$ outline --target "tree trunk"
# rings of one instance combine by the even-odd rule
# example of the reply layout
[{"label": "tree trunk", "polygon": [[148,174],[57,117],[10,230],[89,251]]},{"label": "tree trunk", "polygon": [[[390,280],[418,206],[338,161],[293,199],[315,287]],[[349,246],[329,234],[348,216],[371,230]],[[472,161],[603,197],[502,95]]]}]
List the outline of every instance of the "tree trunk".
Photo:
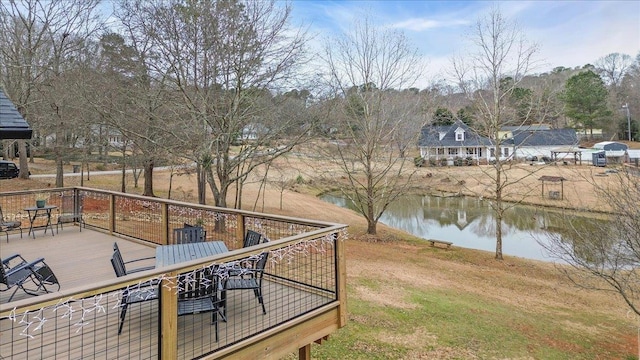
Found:
[{"label": "tree trunk", "polygon": [[54,150],[55,155],[56,169],[56,187],[64,187],[64,178],[63,157],[63,153],[64,131],[57,131],[56,133],[55,148],[55,152]]},{"label": "tree trunk", "polygon": [[126,193],[126,160],[125,162],[126,156],[126,142],[122,150],[122,163],[121,182],[121,191],[122,193]]},{"label": "tree trunk", "polygon": [[149,159],[145,161],[144,166],[144,178],[145,180],[143,196],[146,196],[155,197],[154,193],[153,192],[153,175],[154,161],[153,159]]},{"label": "tree trunk", "polygon": [[198,197],[198,203],[203,205],[206,204],[206,173],[203,167],[198,163],[196,166],[197,185]]},{"label": "tree trunk", "polygon": [[373,185],[368,187],[367,192],[368,196],[367,201],[366,217],[367,221],[367,234],[372,235],[377,235],[377,222],[375,219],[374,207],[373,194]]},{"label": "tree trunk", "polygon": [[[202,168],[206,171],[207,182],[214,196],[215,206],[220,207],[226,208],[227,206],[226,198],[227,196],[229,184],[224,182],[227,179],[221,179],[220,188],[216,187],[213,171],[210,165],[209,167]],[[214,231],[222,231],[226,228],[226,224],[225,217],[217,217],[215,223]]]},{"label": "tree trunk", "polygon": [[374,220],[368,219],[367,220],[367,234],[372,235],[377,235],[377,224]]},{"label": "tree trunk", "polygon": [[170,170],[169,186],[168,189],[167,199],[171,199],[172,187],[172,183],[175,172],[174,171],[174,167],[172,166]]},{"label": "tree trunk", "polygon": [[25,140],[18,140],[19,152],[19,159],[20,169],[19,178],[22,179],[28,179],[29,177],[29,170],[27,153],[27,149]]},{"label": "tree trunk", "polygon": [[34,158],[35,157],[34,150],[34,145],[32,141],[29,142],[30,148],[30,150],[28,155],[29,157],[29,163],[35,163]]},{"label": "tree trunk", "polygon": [[123,161],[123,163],[121,173],[121,191],[122,193],[126,193],[126,184],[125,186],[126,178],[126,166]]},{"label": "tree trunk", "polygon": [[[495,154],[497,155],[496,159],[496,207],[495,211],[496,217],[496,248],[495,259],[499,260],[503,260],[502,247],[502,219],[503,215],[502,210],[502,195],[501,172],[502,172],[501,165],[499,158],[499,154]],[[501,149],[498,145],[496,152]]]}]

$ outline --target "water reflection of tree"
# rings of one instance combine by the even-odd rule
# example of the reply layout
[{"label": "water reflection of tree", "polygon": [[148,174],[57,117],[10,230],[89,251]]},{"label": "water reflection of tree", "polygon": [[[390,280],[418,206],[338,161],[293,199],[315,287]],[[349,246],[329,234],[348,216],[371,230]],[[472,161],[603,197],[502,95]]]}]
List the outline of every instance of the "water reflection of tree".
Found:
[{"label": "water reflection of tree", "polygon": [[[611,175],[606,187],[602,187],[593,179],[588,179],[593,186],[603,208],[610,208],[612,212],[607,221],[593,219],[586,221],[565,219],[562,225],[557,228],[555,233],[549,234],[548,241],[538,241],[553,256],[567,263],[571,267],[558,267],[563,273],[577,285],[587,288],[610,291],[615,291],[621,295],[631,310],[640,316],[640,177],[628,173],[621,172]],[[594,281],[595,278],[604,281]]]},{"label": "water reflection of tree", "polygon": [[[420,223],[424,224],[424,220],[433,220],[441,227],[455,226],[461,231],[467,229],[472,233],[480,237],[495,236],[495,219],[488,201],[473,197],[453,197],[415,196],[407,195],[391,205],[386,213],[393,218],[410,222],[414,228],[420,228]],[[564,229],[566,221],[570,221],[577,227],[583,227],[582,223],[591,224],[592,219],[573,214],[569,215],[559,210],[551,210],[533,206],[519,205],[506,210],[503,219],[503,234],[508,235],[515,232],[530,232],[534,238],[541,238],[545,236],[535,236],[535,234],[548,233],[557,235],[568,236]],[[325,200],[340,206],[355,210],[354,205],[341,195],[324,195]]]}]

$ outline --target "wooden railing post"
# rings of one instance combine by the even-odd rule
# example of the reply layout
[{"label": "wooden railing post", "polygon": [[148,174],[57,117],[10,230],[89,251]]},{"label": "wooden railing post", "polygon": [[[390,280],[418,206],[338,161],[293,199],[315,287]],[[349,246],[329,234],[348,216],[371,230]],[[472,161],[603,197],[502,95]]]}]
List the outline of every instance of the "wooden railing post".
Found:
[{"label": "wooden railing post", "polygon": [[116,213],[115,196],[114,194],[110,194],[109,197],[109,214],[108,225],[108,229],[111,236],[115,231]]},{"label": "wooden railing post", "polygon": [[236,241],[239,241],[239,247],[241,248],[243,244],[245,231],[245,218],[243,214],[236,214],[237,218],[237,226],[236,237]]},{"label": "wooden railing post", "polygon": [[339,319],[338,317],[339,327],[345,326],[347,322],[347,300],[346,281],[347,277],[346,266],[345,243],[346,243],[342,232],[338,232],[336,235],[335,245],[336,257],[337,292],[338,298],[340,304],[339,309]]},{"label": "wooden railing post", "polygon": [[[178,319],[177,298],[177,293],[174,287],[170,286],[169,280],[163,279],[160,285],[159,292],[159,318],[160,330],[159,341],[160,353],[159,360],[173,360],[177,358],[177,340],[178,334],[177,323]],[[167,278],[177,279],[177,272],[167,273]]]},{"label": "wooden railing post", "polygon": [[168,245],[169,243],[169,219],[168,204],[163,202],[162,204],[161,202],[161,214],[162,232],[161,236],[162,238],[162,244],[164,245]]}]

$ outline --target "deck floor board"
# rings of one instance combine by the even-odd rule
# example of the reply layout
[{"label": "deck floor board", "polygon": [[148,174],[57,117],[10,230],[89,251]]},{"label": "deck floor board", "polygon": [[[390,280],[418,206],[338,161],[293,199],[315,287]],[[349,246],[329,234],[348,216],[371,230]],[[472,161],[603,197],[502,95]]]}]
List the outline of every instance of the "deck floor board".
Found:
[{"label": "deck floor board", "polygon": [[[158,358],[158,300],[131,305],[127,313],[122,333],[117,335],[119,319],[118,297],[114,295],[103,300],[104,312],[89,313],[81,319],[87,324],[81,330],[74,326],[78,318],[68,321],[59,317],[46,323],[33,340],[20,333],[23,329],[6,319],[0,321],[0,354],[14,354],[14,358],[35,359],[78,358],[120,359],[124,358],[135,359]],[[280,281],[266,281],[263,287],[267,315],[263,315],[262,310],[252,291],[230,291],[227,296],[227,321],[218,321],[220,341],[216,342],[210,313],[187,315],[178,317],[178,359],[190,359],[236,342],[250,335],[275,326],[287,320],[305,313],[332,301],[321,294],[304,291],[296,287],[287,286]],[[9,236],[9,242],[0,241],[0,257],[4,258],[17,252],[30,261],[43,256],[47,264],[52,268],[59,280],[63,290],[88,285],[95,281],[117,278],[109,261],[113,250],[113,242],[117,241],[125,260],[155,255],[155,247],[111,236],[105,233],[84,229],[80,232],[77,226],[67,226],[53,237],[38,230],[35,239],[17,234]],[[0,292],[0,302],[5,305],[12,291]],[[32,297],[19,290],[13,300]],[[151,259],[147,265],[154,264]],[[64,330],[54,332],[55,328]]]}]

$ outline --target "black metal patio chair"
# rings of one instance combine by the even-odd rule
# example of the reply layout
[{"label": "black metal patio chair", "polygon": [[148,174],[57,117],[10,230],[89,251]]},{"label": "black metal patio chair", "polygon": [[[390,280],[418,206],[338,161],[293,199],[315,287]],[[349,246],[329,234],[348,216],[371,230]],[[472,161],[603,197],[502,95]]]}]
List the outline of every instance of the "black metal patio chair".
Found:
[{"label": "black metal patio chair", "polygon": [[23,234],[21,226],[22,225],[21,221],[14,220],[12,221],[5,219],[2,209],[1,205],[0,207],[0,233],[5,233],[7,244],[9,241],[9,231],[16,230],[16,229],[20,231],[21,239],[23,235]]},{"label": "black metal patio chair", "polygon": [[239,269],[238,277],[230,276],[224,280],[222,288],[222,298],[224,306],[224,310],[223,315],[226,316],[226,311],[228,306],[226,300],[227,300],[226,291],[243,290],[253,290],[254,294],[262,308],[263,314],[266,314],[266,308],[264,302],[262,290],[263,277],[265,268],[269,253],[268,252],[264,252],[259,255],[254,267],[250,268],[245,268]]},{"label": "black metal patio chair", "polygon": [[185,244],[190,243],[205,242],[205,232],[203,228],[199,226],[188,226],[186,227],[173,229],[173,238],[174,244]]},{"label": "black metal patio chair", "polygon": [[[245,273],[244,270],[247,269],[251,269],[255,268],[256,264],[256,260],[253,256],[245,259],[240,260],[237,266],[237,269],[229,270],[229,276],[233,277],[236,276],[241,276]],[[262,241],[265,242],[269,242],[268,238],[257,232],[252,230],[248,230],[245,236],[243,244],[243,248],[246,248],[257,245]]]},{"label": "black metal patio chair", "polygon": [[73,195],[69,195],[61,194],[60,199],[61,206],[58,208],[58,212],[56,224],[56,232],[59,232],[59,229],[64,229],[62,224],[69,223],[78,223],[81,232],[83,225],[86,229],[86,223],[85,223],[82,211],[82,198],[77,198]]},{"label": "black metal patio chair", "polygon": [[124,261],[120,250],[119,249],[117,242],[114,242],[113,247],[113,253],[111,261],[113,267],[116,272],[116,276],[119,272],[125,274],[120,276],[123,276],[132,273],[154,269],[155,269],[155,265],[144,266],[132,269],[127,269],[127,264],[130,264],[142,261],[155,259],[155,256],[139,258],[127,261]]},{"label": "black metal patio chair", "polygon": [[36,296],[42,294],[60,290],[60,284],[57,278],[49,266],[45,263],[44,258],[39,258],[34,261],[29,262],[17,253],[2,260],[2,266],[0,266],[0,282],[4,287],[0,286],[0,291],[7,291],[13,288],[14,290],[7,302],[11,301],[20,288],[27,294]]},{"label": "black metal patio chair", "polygon": [[218,267],[201,269],[190,273],[180,275],[178,281],[178,316],[189,315],[208,312],[211,312],[211,319],[212,323],[215,327],[215,333],[216,343],[218,340],[218,315],[224,316],[221,311],[222,301],[217,294],[220,292],[220,279],[217,271]]},{"label": "black metal patio chair", "polygon": [[243,248],[245,248],[259,244],[263,236],[263,235],[255,231],[251,230],[247,230],[247,232],[245,236],[243,244]]},{"label": "black metal patio chair", "polygon": [[[129,305],[158,299],[159,289],[159,281],[155,280],[153,281],[145,282],[133,287],[129,287],[123,290],[120,306],[120,318],[118,330],[119,335],[122,331],[124,323]],[[121,277],[131,273],[152,269],[155,267],[145,267],[129,270],[126,269],[126,264],[123,260],[119,249],[117,243],[114,242],[114,251],[112,255],[111,262],[112,266],[117,277]],[[129,263],[141,260],[151,259],[149,258],[143,258],[129,261]]]}]

